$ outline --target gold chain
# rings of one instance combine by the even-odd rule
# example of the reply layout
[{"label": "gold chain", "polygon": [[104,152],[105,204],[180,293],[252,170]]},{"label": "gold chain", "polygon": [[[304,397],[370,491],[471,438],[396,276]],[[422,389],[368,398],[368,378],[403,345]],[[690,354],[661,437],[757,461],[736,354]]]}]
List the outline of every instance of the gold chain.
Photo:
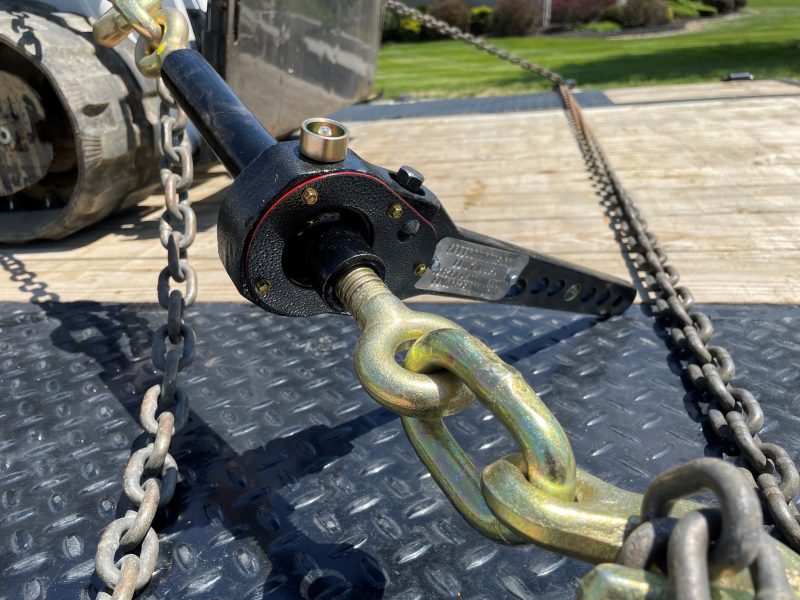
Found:
[{"label": "gold chain", "polygon": [[[416,452],[448,499],[471,526],[487,537],[506,544],[532,543],[574,558],[598,564],[616,562],[628,534],[641,523],[645,497],[616,487],[578,469],[566,433],[523,376],[460,326],[440,316],[411,310],[390,291],[378,275],[369,268],[357,268],[340,279],[336,294],[363,330],[354,352],[355,370],[366,391],[385,407],[401,415],[406,433]],[[475,398],[502,423],[516,442],[521,452],[500,458],[479,471],[466,452],[449,432],[443,418],[467,408]],[[668,586],[663,578],[639,569],[604,564],[585,585],[587,597],[603,596],[597,590],[648,590],[666,593]],[[753,591],[753,582],[740,567],[714,582],[714,590]],[[789,582],[795,590],[800,590],[800,557],[784,545],[774,542],[787,568]],[[736,468],[716,459],[700,459],[699,468],[723,469],[726,477],[741,482]],[[703,508],[697,503],[680,500],[670,504],[672,517],[680,517]],[[406,349],[402,367],[395,357]],[[745,489],[755,508],[759,509],[754,495]],[[760,513],[754,523],[760,528]]]},{"label": "gold chain", "polygon": [[93,28],[95,39],[101,46],[112,47],[118,45],[134,30],[139,34],[136,46],[135,57],[138,69],[148,78],[158,78],[164,61],[171,52],[188,47],[189,25],[181,12],[173,8],[161,8],[161,0],[111,0],[114,7],[102,15],[95,24]]}]

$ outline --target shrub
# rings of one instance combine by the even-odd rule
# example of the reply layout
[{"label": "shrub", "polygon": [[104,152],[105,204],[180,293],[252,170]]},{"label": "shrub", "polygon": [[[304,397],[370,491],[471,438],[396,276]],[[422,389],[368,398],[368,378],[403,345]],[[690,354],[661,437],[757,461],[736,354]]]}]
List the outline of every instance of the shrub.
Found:
[{"label": "shrub", "polygon": [[399,20],[398,29],[398,37],[401,41],[408,42],[418,41],[420,38],[422,33],[423,27],[418,21],[409,17],[403,17]]},{"label": "shrub", "polygon": [[697,7],[701,18],[714,16],[718,14],[717,10],[715,7],[700,3]]},{"label": "shrub", "polygon": [[387,9],[384,14],[382,33],[382,41],[395,41],[399,39],[398,29],[400,20],[397,14]]},{"label": "shrub", "polygon": [[676,18],[682,19],[698,18],[700,15],[699,11],[696,8],[682,5],[670,5]]},{"label": "shrub", "polygon": [[[669,0],[670,6],[673,10],[676,17],[681,18],[692,18],[713,16],[717,14],[717,9],[713,6],[704,3],[698,0]],[[735,4],[742,3],[743,6],[747,0],[734,0]]]},{"label": "shrub", "polygon": [[[715,8],[704,3],[699,0],[670,0],[670,5],[674,11],[676,16],[680,17],[693,18],[700,16],[705,16],[717,14],[717,12]],[[747,0],[735,0],[745,2]]]},{"label": "shrub", "polygon": [[471,9],[470,32],[475,35],[484,35],[490,32],[493,13],[493,9],[487,5],[480,5]]},{"label": "shrub", "polygon": [[533,3],[528,0],[499,0],[492,17],[491,31],[493,35],[500,36],[518,36],[527,34],[530,30],[535,22],[536,14]]},{"label": "shrub", "polygon": [[616,23],[622,26],[624,19],[624,5],[615,4],[606,9],[598,16],[601,21],[608,21]]},{"label": "shrub", "polygon": [[670,0],[670,6],[673,10],[675,17],[680,18],[696,18],[700,16],[700,12],[697,7],[697,3],[690,0]]},{"label": "shrub", "polygon": [[471,12],[469,6],[465,0],[435,0],[428,8],[427,13],[431,16],[445,22],[462,30],[469,29]]},{"label": "shrub", "polygon": [[735,10],[738,10],[747,6],[747,0],[735,0]]},{"label": "shrub", "polygon": [[604,10],[615,4],[615,0],[552,0],[551,21],[557,24],[570,24],[590,21],[599,15]]},{"label": "shrub", "polygon": [[735,0],[703,0],[704,4],[711,6],[716,9],[719,14],[726,14],[734,11],[736,7],[736,3]]},{"label": "shrub", "polygon": [[581,24],[574,29],[577,31],[584,31],[602,33],[612,33],[621,31],[622,27],[618,22],[604,20],[602,21],[594,21],[589,23]]},{"label": "shrub", "polygon": [[669,5],[666,0],[630,0],[624,5],[623,18],[623,27],[650,27],[667,23],[670,21],[670,16]]}]

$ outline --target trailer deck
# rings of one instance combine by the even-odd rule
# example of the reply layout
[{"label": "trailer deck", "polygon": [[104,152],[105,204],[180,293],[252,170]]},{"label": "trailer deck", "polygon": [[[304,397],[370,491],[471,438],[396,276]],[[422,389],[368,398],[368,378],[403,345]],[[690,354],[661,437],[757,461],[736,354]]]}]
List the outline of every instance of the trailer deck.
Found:
[{"label": "trailer deck", "polygon": [[[156,573],[145,594],[149,598],[534,598],[570,598],[589,565],[531,546],[518,548],[495,545],[472,530],[447,502],[404,437],[398,418],[369,399],[354,376],[351,357],[358,330],[349,317],[281,318],[261,311],[239,299],[216,257],[215,218],[228,177],[213,171],[193,191],[200,229],[191,259],[200,276],[200,299],[187,316],[198,333],[197,357],[182,378],[192,406],[189,424],[173,443],[182,479],[172,503],[156,518],[162,547]],[[154,301],[156,276],[166,260],[157,238],[161,199],[156,198],[61,242],[4,248],[1,259],[6,275],[0,287],[0,544],[1,598],[94,597],[99,581],[91,574],[101,528],[128,508],[120,481],[131,450],[144,443],[137,417],[141,393],[158,378],[150,362],[150,336],[165,317]],[[800,177],[800,88],[790,83],[753,82],[604,93],[613,105],[586,110],[609,156],[715,326],[717,338],[733,351],[738,373],[764,405],[768,439],[794,449],[800,444],[796,383],[800,378],[800,275],[800,209],[795,198]],[[640,304],[608,320],[548,311],[481,304],[438,303],[419,306],[456,320],[524,374],[566,430],[580,467],[618,486],[641,492],[656,473],[680,462],[723,450],[700,424],[697,400],[682,385],[658,327]],[[417,165],[457,221],[467,227],[629,279],[628,269],[590,185],[562,112],[544,108],[382,120],[353,120],[354,149],[379,165]],[[513,450],[513,443],[478,406],[447,422],[479,466]]]},{"label": "trailer deck", "polygon": [[[800,304],[800,208],[796,196],[800,183],[800,84],[775,81],[753,81],[606,91],[611,106],[586,109],[588,116],[614,166],[700,302]],[[625,278],[628,272],[587,178],[578,150],[561,109],[546,106],[539,110],[351,121],[353,149],[371,162],[395,168],[407,163],[421,170],[457,224]],[[63,241],[4,248],[46,279],[63,299],[148,303],[164,259],[161,247],[155,242],[162,201],[155,195],[143,204]],[[215,217],[229,178],[218,169],[204,176],[192,193],[199,221],[191,258],[201,278],[201,302],[241,301],[217,258]],[[0,284],[0,301],[27,301],[27,295],[11,283]]]}]

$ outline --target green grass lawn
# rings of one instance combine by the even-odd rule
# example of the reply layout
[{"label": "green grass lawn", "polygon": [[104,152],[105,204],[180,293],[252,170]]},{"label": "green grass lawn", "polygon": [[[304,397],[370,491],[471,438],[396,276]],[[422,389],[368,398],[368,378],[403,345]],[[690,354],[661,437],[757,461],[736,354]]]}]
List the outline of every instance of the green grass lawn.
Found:
[{"label": "green grass lawn", "polygon": [[[800,0],[751,0],[739,18],[710,23],[700,32],[645,39],[621,40],[572,36],[542,36],[491,40],[497,45],[576,80],[583,88],[600,88],[710,81],[716,81],[732,71],[750,71],[761,79],[780,77],[800,78]],[[391,98],[408,94],[418,97],[442,97],[509,94],[548,89],[548,83],[513,66],[470,47],[462,42],[435,41],[421,43],[391,44],[384,46],[380,55],[376,90]]]}]

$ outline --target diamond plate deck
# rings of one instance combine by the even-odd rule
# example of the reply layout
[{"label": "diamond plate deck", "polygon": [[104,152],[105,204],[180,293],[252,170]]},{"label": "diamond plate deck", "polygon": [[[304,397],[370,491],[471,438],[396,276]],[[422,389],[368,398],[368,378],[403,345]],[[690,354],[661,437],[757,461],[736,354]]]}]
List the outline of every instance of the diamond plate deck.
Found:
[{"label": "diamond plate deck", "polygon": [[[511,548],[495,545],[470,529],[444,498],[407,443],[397,418],[374,403],[356,381],[350,361],[357,330],[348,317],[285,319],[243,305],[198,306],[189,317],[199,332],[198,358],[183,379],[194,411],[175,449],[182,480],[172,502],[157,521],[162,546],[157,571],[142,598],[447,598],[569,598],[589,566],[533,547]],[[150,306],[50,302],[43,305],[5,304],[0,307],[0,563],[1,599],[94,598],[99,581],[93,575],[93,558],[100,528],[127,509],[120,478],[131,449],[144,442],[135,418],[141,393],[156,377],[149,360],[150,331],[164,319],[161,308]],[[460,322],[523,372],[567,430],[580,466],[622,487],[641,491],[657,472],[685,460],[720,451],[707,443],[694,401],[683,389],[667,350],[639,306],[608,322],[558,313],[474,304],[425,306]],[[733,350],[741,377],[765,405],[768,437],[792,449],[800,440],[798,380],[800,376],[800,319],[797,307],[709,307],[720,341]],[[513,449],[510,441],[478,406],[451,420],[453,432],[481,465]]]}]

